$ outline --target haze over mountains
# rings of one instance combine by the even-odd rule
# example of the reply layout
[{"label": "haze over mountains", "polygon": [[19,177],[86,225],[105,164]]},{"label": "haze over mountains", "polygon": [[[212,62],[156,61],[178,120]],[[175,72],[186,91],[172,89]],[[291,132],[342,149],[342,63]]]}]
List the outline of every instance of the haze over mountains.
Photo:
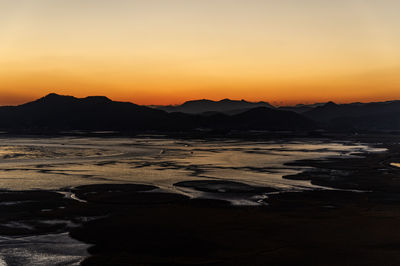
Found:
[{"label": "haze over mountains", "polygon": [[400,101],[396,101],[373,103],[336,104],[331,102],[325,104],[303,105],[277,108],[265,102],[252,103],[245,101],[234,101],[227,99],[220,101],[200,100],[187,102],[179,106],[149,107],[126,102],[119,102],[113,101],[103,96],[95,96],[83,98],[50,94],[44,97],[32,102],[17,106],[6,106],[0,107],[0,129],[4,131],[23,132],[56,132],[68,130],[105,130],[138,132],[149,131],[156,132],[179,131],[221,131],[239,130],[243,131],[252,130],[283,131],[313,131],[319,129],[334,131],[343,131],[400,130]]}]

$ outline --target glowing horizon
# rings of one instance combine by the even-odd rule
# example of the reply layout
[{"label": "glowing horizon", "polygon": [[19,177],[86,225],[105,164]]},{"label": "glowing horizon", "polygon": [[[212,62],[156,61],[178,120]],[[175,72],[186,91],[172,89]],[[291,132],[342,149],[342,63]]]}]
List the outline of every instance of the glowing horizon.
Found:
[{"label": "glowing horizon", "polygon": [[219,0],[186,1],[182,0],[118,0],[114,1],[100,0],[27,0],[15,1],[0,1],[0,105],[13,105],[31,101],[52,92],[60,94],[81,97],[92,95],[103,95],[115,100],[147,105],[179,104],[188,100],[203,99],[219,100],[226,98],[253,101],[265,101],[278,105],[334,101],[339,103],[379,101],[400,99],[400,17],[396,14],[400,7],[400,2],[392,0],[352,0],[344,1],[310,0],[299,1]]}]

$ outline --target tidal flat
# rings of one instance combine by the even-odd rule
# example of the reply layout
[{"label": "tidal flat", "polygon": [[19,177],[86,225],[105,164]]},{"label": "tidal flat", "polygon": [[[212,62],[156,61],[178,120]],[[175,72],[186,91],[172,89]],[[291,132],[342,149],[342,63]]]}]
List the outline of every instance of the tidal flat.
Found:
[{"label": "tidal flat", "polygon": [[200,139],[177,139],[149,136],[130,138],[44,137],[1,137],[0,142],[0,211],[0,233],[2,240],[0,247],[0,265],[18,265],[39,263],[43,265],[147,265],[161,264],[264,265],[268,263],[275,265],[376,265],[399,265],[400,230],[397,225],[400,220],[399,168],[394,166],[400,156],[397,136],[384,137],[368,136],[281,140]]}]

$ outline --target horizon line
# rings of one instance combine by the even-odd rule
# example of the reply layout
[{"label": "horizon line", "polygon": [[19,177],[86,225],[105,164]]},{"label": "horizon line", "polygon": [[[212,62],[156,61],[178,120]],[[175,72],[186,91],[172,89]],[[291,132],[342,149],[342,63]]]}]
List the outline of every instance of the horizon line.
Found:
[{"label": "horizon line", "polygon": [[372,103],[379,103],[392,102],[399,101],[400,99],[385,100],[369,101],[364,101],[342,102],[336,102],[333,100],[314,102],[310,103],[304,102],[300,102],[296,104],[288,105],[283,105],[275,104],[273,100],[272,102],[263,100],[255,101],[251,101],[244,99],[240,99],[222,98],[218,100],[214,100],[205,98],[201,98],[188,100],[178,104],[168,104],[164,105],[154,104],[138,104],[132,101],[126,101],[114,100],[109,97],[105,95],[90,95],[82,97],[72,96],[74,95],[61,94],[52,92],[47,94],[44,96],[23,102],[19,104],[9,105],[0,105],[0,107],[13,106],[19,106],[25,104],[47,97],[51,95],[55,95],[63,97],[73,97],[77,99],[83,99],[91,97],[104,97],[114,102],[125,102],[135,104],[140,106],[155,107],[165,107],[169,106],[174,107],[182,105],[187,102],[200,101],[205,101],[220,102],[225,100],[234,101],[238,101],[238,102],[242,101],[250,103],[262,103],[260,102],[266,103],[276,108],[283,107],[295,107],[301,105],[309,105],[322,104],[326,104],[330,102],[340,105],[345,104],[355,104],[359,103],[363,104]]}]

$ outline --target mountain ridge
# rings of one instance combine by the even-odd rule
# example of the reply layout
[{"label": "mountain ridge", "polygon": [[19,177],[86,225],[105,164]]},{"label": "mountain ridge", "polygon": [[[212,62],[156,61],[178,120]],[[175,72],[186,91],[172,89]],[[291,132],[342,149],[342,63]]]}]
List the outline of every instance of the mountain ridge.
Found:
[{"label": "mountain ridge", "polygon": [[184,102],[183,104],[179,105],[156,106],[152,106],[153,108],[161,110],[168,112],[179,112],[191,114],[199,114],[209,112],[218,112],[227,114],[243,109],[243,110],[251,108],[259,107],[263,107],[274,108],[271,104],[262,101],[256,102],[250,102],[243,100],[233,100],[226,98],[219,101],[215,101],[207,99],[192,100]]},{"label": "mountain ridge", "polygon": [[[113,101],[104,96],[92,96],[84,98],[78,98],[71,96],[64,96],[56,94],[50,94],[37,100],[17,106],[0,107],[0,130],[18,130],[31,131],[38,130],[49,131],[72,130],[106,130],[129,131],[179,131],[196,130],[200,128],[211,130],[304,130],[316,128],[311,120],[293,112],[278,110],[266,107],[253,108],[241,114],[231,115],[217,112],[206,116],[198,114],[190,114],[175,112],[170,113],[145,106],[141,106],[133,103]],[[250,112],[254,117],[246,116]],[[290,123],[284,121],[291,121]]]},{"label": "mountain ridge", "polygon": [[[201,109],[203,104],[218,105],[218,111],[211,111],[199,113],[169,112],[135,104],[134,103],[113,101],[105,96],[92,96],[81,98],[60,95],[52,93],[31,102],[16,106],[6,106],[0,107],[0,130],[6,130],[32,132],[36,130],[48,132],[75,130],[104,130],[138,132],[148,131],[159,132],[174,131],[213,130],[226,131],[237,130],[244,131],[251,130],[274,131],[309,131],[320,129],[331,131],[375,131],[400,130],[400,101],[340,104],[329,102],[312,106],[308,105],[302,105],[288,109],[271,107],[264,102],[258,102],[262,106],[242,100],[236,101],[225,99],[220,101],[202,100],[188,101],[187,106],[199,105]],[[250,107],[233,110],[228,108],[238,105]]]}]

